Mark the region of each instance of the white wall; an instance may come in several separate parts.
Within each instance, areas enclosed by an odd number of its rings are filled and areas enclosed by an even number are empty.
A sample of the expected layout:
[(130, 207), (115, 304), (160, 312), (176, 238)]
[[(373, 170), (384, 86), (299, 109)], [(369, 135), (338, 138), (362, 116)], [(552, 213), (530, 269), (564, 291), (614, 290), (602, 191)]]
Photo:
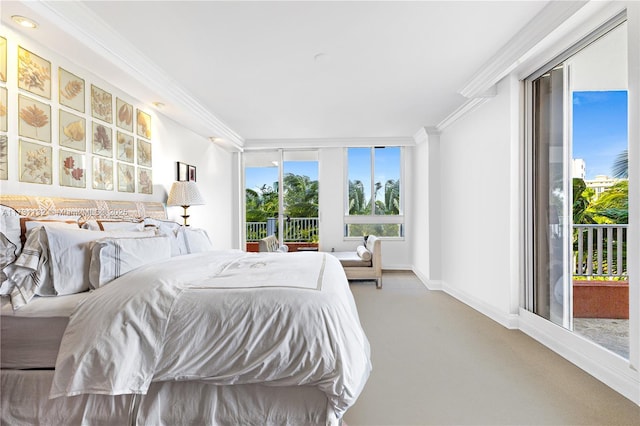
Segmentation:
[(444, 290), (484, 311), (490, 311), (494, 319), (507, 323), (509, 317), (517, 308), (511, 304), (512, 280), (512, 254), (513, 224), (511, 220), (513, 197), (512, 186), (517, 186), (511, 170), (513, 144), (518, 144), (517, 138), (513, 141), (512, 128), (512, 107), (517, 111), (517, 105), (513, 105), (513, 86), (508, 78), (498, 84), (496, 96), (444, 130), (440, 136), (440, 181), (431, 183), (439, 186), (441, 191), (441, 204), (432, 208), (438, 209), (441, 216), (441, 263), (442, 285)]
[[(189, 209), (191, 225), (207, 229), (216, 248), (230, 248), (232, 244), (231, 228), (232, 212), (228, 207), (231, 203), (231, 154), (206, 139), (164, 116), (151, 106), (144, 104), (119, 90), (116, 82), (104, 81), (93, 72), (79, 67), (71, 61), (50, 49), (4, 27), (0, 33), (8, 42), (8, 109), (9, 113), (8, 132), (9, 181), (0, 181), (0, 192), (7, 194), (40, 195), (94, 199), (154, 201), (166, 202), (167, 193), (176, 177), (176, 160), (197, 166), (198, 185), (208, 204), (203, 206), (194, 206)], [(91, 116), (89, 100), (91, 83), (113, 94), (114, 101), (119, 97), (150, 114), (152, 118), (153, 181), (154, 187), (152, 195), (91, 189)], [(52, 100), (37, 99), (52, 106), (52, 115), (53, 181), (52, 185), (45, 185), (19, 182), (17, 101), (19, 93), (36, 98), (38, 97), (17, 89), (17, 49), (19, 45), (50, 61), (52, 70)], [(86, 119), (88, 140), (85, 155), (85, 164), (87, 176), (87, 189), (60, 186), (58, 173), (58, 95), (57, 76), (59, 66), (84, 79), (87, 96), (85, 114), (80, 114)], [(172, 206), (168, 211), (169, 218), (181, 221), (182, 208)]]

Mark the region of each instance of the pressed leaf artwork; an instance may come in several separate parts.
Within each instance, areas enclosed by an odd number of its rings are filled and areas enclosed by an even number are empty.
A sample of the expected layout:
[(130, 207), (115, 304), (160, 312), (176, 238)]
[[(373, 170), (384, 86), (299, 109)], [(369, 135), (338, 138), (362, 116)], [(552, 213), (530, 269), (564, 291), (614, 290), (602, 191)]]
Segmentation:
[(92, 184), (93, 189), (106, 190), (114, 190), (113, 171), (113, 162), (114, 161), (97, 157), (93, 157), (92, 171), (93, 185)]
[(52, 147), (46, 146), (24, 140), (20, 140), (20, 161), (19, 180), (23, 182), (43, 184), (52, 184)]
[(8, 112), (7, 89), (0, 87), (0, 131), (6, 132), (8, 127)]
[(153, 194), (152, 170), (139, 167), (138, 170), (138, 193), (147, 194)]
[(112, 112), (112, 95), (109, 93), (97, 87), (98, 86), (91, 85), (91, 102), (92, 116), (108, 123), (113, 123)]
[(19, 135), (22, 136), (46, 142), (51, 142), (51, 125), (50, 123), (51, 109), (50, 105), (44, 103), (31, 98), (19, 95), (18, 103), (19, 115)]
[(112, 133), (112, 129), (96, 122), (93, 122), (92, 128), (93, 132), (92, 137), (92, 152), (95, 154), (107, 157), (113, 157)]
[(118, 171), (118, 192), (135, 192), (135, 167), (131, 165), (124, 164), (119, 162), (117, 167)]
[(80, 112), (85, 112), (85, 83), (83, 79), (59, 67), (59, 103)]
[(151, 143), (145, 141), (138, 138), (137, 145), (137, 164), (142, 166), (151, 167), (152, 165), (152, 147)]
[(82, 117), (73, 114), (61, 109), (59, 112), (59, 144), (66, 147), (81, 151), (86, 151), (86, 120)]
[(151, 119), (150, 115), (138, 109), (136, 118), (137, 122), (137, 134), (147, 139), (151, 139), (152, 134), (151, 131)]
[(133, 136), (117, 131), (117, 159), (123, 161), (130, 163), (134, 163), (134, 140)]
[(50, 99), (51, 95), (51, 66), (50, 62), (19, 46), (18, 51), (18, 87), (40, 96)]
[(133, 106), (127, 103), (119, 98), (116, 98), (116, 106), (117, 114), (116, 125), (120, 128), (132, 132), (133, 130)]
[(60, 168), (60, 176), (59, 174), (60, 185), (65, 186), (82, 188), (86, 188), (86, 172), (84, 158), (86, 157), (82, 154), (64, 150), (59, 150)]
[(7, 81), (7, 41), (5, 37), (0, 37), (0, 81), (5, 82)]
[(1, 135), (0, 138), (0, 180), (8, 180), (8, 137), (5, 135)]

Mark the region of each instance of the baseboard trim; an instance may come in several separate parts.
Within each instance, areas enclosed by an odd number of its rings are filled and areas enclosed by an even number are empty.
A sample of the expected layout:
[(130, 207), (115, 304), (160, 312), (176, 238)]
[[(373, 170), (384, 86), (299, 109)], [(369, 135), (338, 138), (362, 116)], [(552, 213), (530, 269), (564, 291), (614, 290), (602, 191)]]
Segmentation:
[(593, 342), (559, 326), (524, 309), (520, 309), (519, 329), (523, 332), (616, 391), (640, 406), (640, 373), (632, 368), (629, 361), (609, 351)]
[(437, 291), (442, 290), (442, 282), (438, 280), (431, 280), (427, 278), (427, 277), (414, 267), (415, 268), (411, 268), (412, 271), (424, 286), (429, 290), (433, 291)]

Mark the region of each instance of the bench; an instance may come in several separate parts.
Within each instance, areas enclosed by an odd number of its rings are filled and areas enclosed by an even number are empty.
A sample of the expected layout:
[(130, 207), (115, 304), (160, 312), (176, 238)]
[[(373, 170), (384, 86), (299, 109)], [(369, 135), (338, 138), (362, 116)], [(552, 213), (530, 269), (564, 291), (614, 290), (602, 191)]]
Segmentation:
[(381, 244), (381, 239), (371, 234), (367, 239), (366, 246), (358, 246), (355, 251), (335, 252), (331, 252), (341, 263), (346, 274), (348, 280), (375, 280), (377, 289), (382, 288)]

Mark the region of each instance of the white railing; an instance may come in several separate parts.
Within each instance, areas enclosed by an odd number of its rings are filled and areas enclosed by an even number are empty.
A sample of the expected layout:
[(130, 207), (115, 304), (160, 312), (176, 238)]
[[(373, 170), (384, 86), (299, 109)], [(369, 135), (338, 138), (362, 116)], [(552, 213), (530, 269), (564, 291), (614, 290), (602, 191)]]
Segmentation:
[(574, 233), (574, 275), (582, 277), (628, 277), (626, 255), (627, 225), (616, 224), (606, 225), (599, 224), (595, 225), (573, 225)]
[[(285, 218), (284, 223), (284, 242), (305, 242), (318, 241), (318, 218)], [(268, 222), (246, 222), (246, 229), (247, 241), (257, 241), (268, 235), (268, 230), (271, 226), (270, 221), (273, 225), (272, 233), (276, 233), (275, 228), (278, 219), (270, 218)]]

